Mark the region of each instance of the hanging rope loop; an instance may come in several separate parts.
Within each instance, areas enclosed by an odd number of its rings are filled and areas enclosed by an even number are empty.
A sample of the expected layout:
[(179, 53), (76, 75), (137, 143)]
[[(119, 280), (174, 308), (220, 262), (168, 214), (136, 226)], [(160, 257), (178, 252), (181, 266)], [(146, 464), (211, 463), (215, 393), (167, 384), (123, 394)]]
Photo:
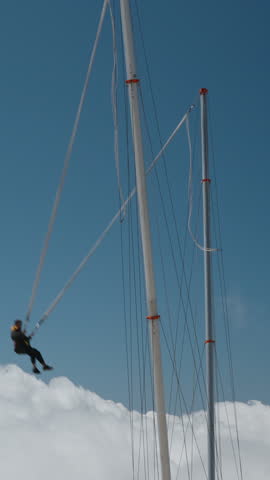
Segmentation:
[[(202, 246), (197, 240), (194, 235), (191, 226), (191, 222), (193, 207), (193, 190), (192, 186), (193, 180), (193, 163), (192, 159), (193, 155), (191, 139), (189, 122), (189, 118), (187, 116), (186, 123), (186, 129), (188, 142), (189, 154), (189, 168), (188, 191), (188, 201), (189, 205), (188, 220), (188, 230), (193, 241), (197, 247), (204, 252), (215, 252), (220, 251), (216, 248), (210, 248)], [(210, 185), (211, 180), (207, 178), (206, 179), (202, 179), (202, 183), (206, 183)]]
[[(95, 252), (109, 232), (114, 224), (117, 220), (122, 215), (126, 208), (126, 207), (136, 193), (136, 188), (135, 186), (120, 208), (99, 237), (95, 243), (91, 248), (87, 254), (83, 259), (77, 268), (52, 302), (46, 311), (41, 318), (37, 323), (34, 328), (32, 335), (34, 335), (40, 327), (52, 312), (63, 297), (66, 291), (68, 290), (87, 263), (88, 261)], [(155, 166), (159, 159), (160, 159), (164, 152), (185, 122), (187, 118), (192, 110), (189, 109), (180, 121), (159, 152), (147, 169), (145, 174), (149, 174)]]

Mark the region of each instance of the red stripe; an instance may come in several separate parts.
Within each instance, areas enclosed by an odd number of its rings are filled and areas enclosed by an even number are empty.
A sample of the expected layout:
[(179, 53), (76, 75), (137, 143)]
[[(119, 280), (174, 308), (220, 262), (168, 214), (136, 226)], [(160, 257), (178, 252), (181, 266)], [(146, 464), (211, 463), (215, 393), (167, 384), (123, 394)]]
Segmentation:
[(201, 180), (202, 184), (203, 182), (207, 182), (211, 183), (211, 179), (207, 178), (203, 179)]
[(134, 79), (130, 79), (126, 80), (126, 84), (138, 83), (141, 81), (139, 79), (135, 78)]

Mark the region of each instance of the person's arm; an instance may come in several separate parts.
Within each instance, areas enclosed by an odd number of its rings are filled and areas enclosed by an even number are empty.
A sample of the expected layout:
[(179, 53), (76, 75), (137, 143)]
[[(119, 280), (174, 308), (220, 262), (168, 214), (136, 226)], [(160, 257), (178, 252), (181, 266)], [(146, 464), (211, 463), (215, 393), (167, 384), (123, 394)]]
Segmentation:
[(29, 344), (30, 340), (31, 340), (31, 336), (26, 336), (23, 332), (22, 334), (22, 338), (25, 343)]

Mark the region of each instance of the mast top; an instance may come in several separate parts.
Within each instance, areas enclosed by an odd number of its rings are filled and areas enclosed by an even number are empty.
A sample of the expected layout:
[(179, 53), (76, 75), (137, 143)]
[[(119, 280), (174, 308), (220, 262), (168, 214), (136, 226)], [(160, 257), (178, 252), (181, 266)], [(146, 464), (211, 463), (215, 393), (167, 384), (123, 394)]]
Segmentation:
[(199, 92), (201, 96), (202, 95), (207, 95), (208, 93), (208, 89), (204, 88), (201, 88)]

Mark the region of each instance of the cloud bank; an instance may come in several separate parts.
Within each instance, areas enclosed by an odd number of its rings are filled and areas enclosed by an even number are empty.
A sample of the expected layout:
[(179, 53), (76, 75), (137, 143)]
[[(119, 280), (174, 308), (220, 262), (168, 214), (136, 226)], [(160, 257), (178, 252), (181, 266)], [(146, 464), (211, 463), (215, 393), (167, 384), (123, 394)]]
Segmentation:
[[(150, 412), (143, 416), (136, 412), (131, 413), (122, 405), (104, 400), (95, 394), (75, 385), (66, 378), (62, 377), (53, 379), (48, 385), (23, 371), (14, 365), (0, 367), (0, 469), (2, 478), (10, 480), (46, 480), (55, 478), (69, 480), (105, 480), (109, 479), (126, 480), (132, 478), (132, 467), (136, 477), (153, 479), (157, 470), (154, 439), (153, 414)], [(238, 423), (240, 435), (243, 476), (244, 480), (268, 480), (270, 473), (270, 407), (257, 402), (247, 404), (237, 403)], [(206, 435), (205, 416), (203, 412), (196, 412), (192, 419), (192, 427), (188, 418), (168, 416), (172, 474), (172, 479), (187, 480), (191, 472), (193, 480), (199, 480), (206, 478), (202, 464), (206, 458)], [(238, 479), (231, 444), (231, 438), (235, 439), (233, 405), (229, 403), (218, 404), (220, 439), (222, 454), (223, 478)], [(187, 457), (192, 458), (192, 471), (187, 469)], [(188, 431), (186, 444), (183, 443), (183, 429)], [(192, 440), (191, 429), (196, 434), (196, 441)], [(227, 417), (231, 420), (232, 428), (228, 427)], [(149, 463), (146, 460), (145, 451), (148, 452)]]

